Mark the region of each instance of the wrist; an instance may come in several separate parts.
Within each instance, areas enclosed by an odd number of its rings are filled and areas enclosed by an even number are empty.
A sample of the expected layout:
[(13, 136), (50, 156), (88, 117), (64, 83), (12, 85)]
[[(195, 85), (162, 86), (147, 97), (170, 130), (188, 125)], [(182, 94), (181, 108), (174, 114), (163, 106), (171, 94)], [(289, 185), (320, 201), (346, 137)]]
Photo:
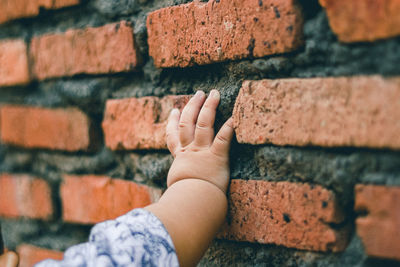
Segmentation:
[(167, 184), (168, 189), (169, 188), (175, 184), (179, 182), (188, 181), (198, 181), (209, 184), (216, 188), (218, 188), (221, 193), (226, 197), (227, 193), (227, 189), (229, 181), (229, 180), (223, 183), (219, 184), (219, 183), (209, 179), (205, 179), (200, 177), (190, 177), (186, 178), (183, 178), (175, 179), (171, 182)]

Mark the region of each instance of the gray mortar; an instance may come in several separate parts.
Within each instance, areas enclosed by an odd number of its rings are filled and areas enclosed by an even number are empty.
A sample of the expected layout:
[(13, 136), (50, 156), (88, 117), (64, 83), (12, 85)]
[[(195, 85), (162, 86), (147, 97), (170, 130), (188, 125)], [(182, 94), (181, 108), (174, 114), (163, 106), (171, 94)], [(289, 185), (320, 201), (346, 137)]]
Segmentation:
[(104, 149), (95, 155), (88, 155), (76, 156), (66, 155), (61, 153), (57, 153), (43, 152), (38, 153), (35, 159), (35, 168), (39, 169), (42, 165), (48, 168), (51, 168), (59, 172), (69, 174), (77, 174), (88, 173), (95, 174), (102, 173), (106, 171), (115, 164), (115, 160), (113, 155), (108, 149)]
[(282, 247), (247, 243), (243, 242), (241, 243), (230, 241), (215, 240), (198, 266), (257, 266), (261, 267), (270, 266), (296, 266), (309, 267), (342, 266), (360, 266), (369, 267), (392, 266), (399, 266), (398, 262), (387, 260), (368, 259), (365, 255), (362, 243), (358, 237), (354, 235), (345, 252), (339, 253), (321, 253), (295, 250)]
[[(341, 44), (330, 30), (325, 12), (319, 7), (317, 0), (300, 0), (307, 15), (304, 28), (305, 40), (304, 47), (292, 53), (255, 59), (229, 62), (186, 68), (157, 69), (147, 54), (146, 16), (149, 12), (167, 6), (190, 2), (186, 0), (85, 0), (81, 6), (49, 11), (42, 10), (39, 17), (15, 20), (0, 26), (0, 39), (21, 38), (28, 40), (33, 36), (54, 32), (64, 32), (68, 29), (102, 25), (123, 20), (133, 21), (136, 45), (143, 59), (143, 65), (132, 73), (105, 75), (82, 75), (49, 80), (24, 87), (1, 88), (0, 93), (0, 103), (27, 104), (48, 107), (63, 107), (74, 106), (83, 110), (93, 120), (96, 129), (100, 130), (105, 102), (110, 98), (140, 97), (154, 95), (159, 97), (170, 94), (192, 94), (197, 90), (208, 92), (214, 88), (220, 90), (222, 98), (217, 115), (217, 126), (231, 115), (235, 99), (243, 79), (302, 77), (350, 76), (365, 74), (400, 75), (400, 37), (371, 43)], [(308, 182), (322, 185), (336, 192), (341, 203), (345, 208), (349, 220), (354, 219), (352, 208), (354, 183), (364, 183), (400, 185), (400, 152), (396, 151), (349, 148), (330, 149), (314, 147), (310, 148), (241, 145), (234, 143), (231, 153), (232, 178), (278, 181)], [(165, 180), (172, 158), (167, 152), (144, 151), (112, 152), (101, 143), (99, 148), (89, 152), (70, 153), (41, 150), (24, 150), (16, 147), (0, 145), (0, 172), (29, 173), (48, 180), (54, 192), (58, 192), (62, 174), (101, 174), (155, 186), (165, 187)], [(359, 239), (355, 235), (345, 251), (338, 254), (298, 251), (276, 246), (224, 241), (215, 241), (199, 266), (364, 266), (395, 265), (400, 263), (380, 260), (367, 259)], [(56, 207), (56, 217), (48, 223), (32, 220), (1, 220), (6, 245), (12, 249), (22, 241), (49, 248), (63, 250), (73, 244), (87, 240), (88, 226), (65, 224), (60, 221), (61, 206), (57, 197), (53, 196)]]
[(125, 155), (123, 159), (128, 172), (128, 177), (133, 177), (133, 180), (140, 183), (145, 183), (149, 185), (154, 185), (164, 187), (166, 186), (166, 179), (170, 166), (172, 163), (173, 159), (170, 154), (162, 153), (156, 153), (146, 154), (142, 156), (140, 155), (132, 153)]
[(13, 250), (20, 244), (27, 243), (47, 248), (64, 251), (65, 250), (72, 245), (87, 241), (90, 229), (90, 227), (86, 226), (66, 225), (61, 222), (53, 222), (49, 223), (33, 220), (24, 220), (2, 219), (0, 221), (2, 228), (4, 243), (7, 248)]

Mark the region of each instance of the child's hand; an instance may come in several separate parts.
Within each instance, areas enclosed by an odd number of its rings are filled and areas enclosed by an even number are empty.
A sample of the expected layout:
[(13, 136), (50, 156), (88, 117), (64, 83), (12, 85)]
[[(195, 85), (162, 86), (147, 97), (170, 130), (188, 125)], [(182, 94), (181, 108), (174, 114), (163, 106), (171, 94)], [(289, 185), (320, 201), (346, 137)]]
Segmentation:
[(203, 91), (199, 91), (191, 99), (180, 114), (179, 110), (175, 109), (171, 112), (167, 126), (167, 141), (168, 147), (175, 159), (169, 171), (167, 182), (168, 187), (179, 180), (186, 179), (201, 179), (209, 182), (215, 185), (226, 193), (229, 180), (229, 149), (233, 134), (232, 119), (228, 119), (214, 138), (214, 125), (216, 110), (220, 100), (220, 93), (216, 90), (212, 90), (207, 100)]

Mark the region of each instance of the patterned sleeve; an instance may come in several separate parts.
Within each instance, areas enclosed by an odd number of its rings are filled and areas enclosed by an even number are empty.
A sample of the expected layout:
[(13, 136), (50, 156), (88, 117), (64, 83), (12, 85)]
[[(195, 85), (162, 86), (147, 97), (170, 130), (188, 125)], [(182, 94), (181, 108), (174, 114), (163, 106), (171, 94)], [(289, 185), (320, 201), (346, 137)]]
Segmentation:
[(106, 221), (94, 226), (89, 237), (89, 242), (74, 246), (68, 249), (64, 255), (64, 259), (60, 261), (50, 260), (46, 260), (37, 264), (36, 267), (96, 266), (102, 267), (105, 266), (179, 266), (178, 260), (172, 240), (161, 221), (149, 211), (142, 209), (136, 209), (114, 220)]

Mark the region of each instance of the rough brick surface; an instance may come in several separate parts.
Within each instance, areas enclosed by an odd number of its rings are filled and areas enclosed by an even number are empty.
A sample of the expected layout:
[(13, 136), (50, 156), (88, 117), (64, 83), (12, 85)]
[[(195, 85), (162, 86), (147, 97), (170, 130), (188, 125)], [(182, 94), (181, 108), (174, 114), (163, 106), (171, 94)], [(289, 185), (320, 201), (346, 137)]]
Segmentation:
[(74, 75), (83, 73), (90, 74), (94, 74), (124, 72), (133, 70), (138, 63), (138, 59), (135, 47), (132, 26), (127, 22), (122, 22), (111, 24), (96, 28), (91, 28), (70, 30), (65, 33), (59, 34), (52, 34), (36, 37), (32, 39), (30, 53), (33, 60), (33, 73), (40, 80), (48, 78)]
[(47, 219), (53, 215), (53, 209), (51, 197), (51, 190), (48, 184), (44, 180), (25, 175), (18, 175), (2, 174), (0, 177), (0, 216), (9, 217), (9, 218), (26, 217), (40, 219)]
[(189, 96), (167, 96), (163, 98), (152, 97), (134, 98), (114, 100), (107, 101), (103, 124), (106, 145), (113, 150), (132, 149), (166, 149), (166, 134), (165, 130), (168, 116), (173, 107), (182, 109), (189, 99)]
[(86, 115), (76, 108), (56, 109), (51, 109), (35, 107), (5, 105), (0, 108), (1, 126), (1, 141), (4, 143), (31, 148), (41, 148), (74, 151), (88, 149), (90, 145), (90, 124), (89, 119)]
[(63, 257), (63, 253), (59, 251), (50, 250), (26, 244), (21, 245), (17, 247), (17, 252), (20, 258), (20, 262), (18, 266), (21, 267), (32, 267), (37, 263), (43, 260), (48, 259), (61, 260)]
[(379, 76), (358, 76), (349, 78), (341, 78), (283, 79), (275, 80), (245, 81), (236, 100), (233, 115), (237, 139), (241, 143), (261, 144), (268, 143), (279, 145), (289, 145), (350, 146), (400, 149), (400, 101), (400, 78), (383, 78)]
[(359, 1), (337, 0), (319, 0), (321, 5), (325, 7), (329, 20), (330, 25), (332, 29), (337, 35), (339, 39), (344, 42), (373, 41), (378, 39), (387, 38), (400, 35), (400, 1), (396, 0), (381, 0)]
[(361, 237), (365, 249), (368, 255), (375, 257), (388, 258), (398, 260), (400, 260), (400, 187), (392, 187), (373, 185), (357, 185), (355, 189), (355, 210), (361, 213), (365, 213), (356, 220), (357, 233)]
[(332, 192), (319, 186), (284, 182), (273, 182), (249, 180), (232, 180), (229, 195), (229, 209), (228, 220), (219, 236), (230, 240), (254, 242), (280, 245), (300, 249), (323, 251), (339, 251), (344, 249), (347, 242), (346, 230), (339, 231), (331, 228), (330, 224), (336, 224), (342, 222), (344, 218)]
[(35, 16), (39, 14), (40, 8), (53, 9), (79, 4), (79, 0), (2, 0), (0, 3), (0, 23), (10, 20), (18, 18)]
[[(3, 41), (0, 41), (0, 86), (4, 86), (21, 85), (26, 84), (30, 81), (28, 65), (27, 46), (23, 40), (7, 40)], [(3, 11), (0, 12), (1, 14)]]
[(161, 195), (161, 190), (142, 185), (139, 185), (133, 182), (110, 178), (105, 176), (96, 176), (92, 175), (82, 176), (73, 176), (65, 175), (61, 190), (61, 195), (63, 210), (63, 218), (65, 221), (86, 224), (95, 223), (110, 219), (113, 219), (135, 208), (140, 208), (148, 205), (158, 200)]
[(159, 67), (184, 67), (196, 64), (206, 64), (228, 60), (234, 60), (244, 58), (260, 57), (268, 55), (293, 51), (302, 45), (302, 14), (295, 0), (252, 0), (248, 1), (236, 0), (212, 0), (205, 3), (196, 1), (183, 5), (161, 9), (150, 13), (147, 20), (149, 51), (154, 60), (154, 64)]

